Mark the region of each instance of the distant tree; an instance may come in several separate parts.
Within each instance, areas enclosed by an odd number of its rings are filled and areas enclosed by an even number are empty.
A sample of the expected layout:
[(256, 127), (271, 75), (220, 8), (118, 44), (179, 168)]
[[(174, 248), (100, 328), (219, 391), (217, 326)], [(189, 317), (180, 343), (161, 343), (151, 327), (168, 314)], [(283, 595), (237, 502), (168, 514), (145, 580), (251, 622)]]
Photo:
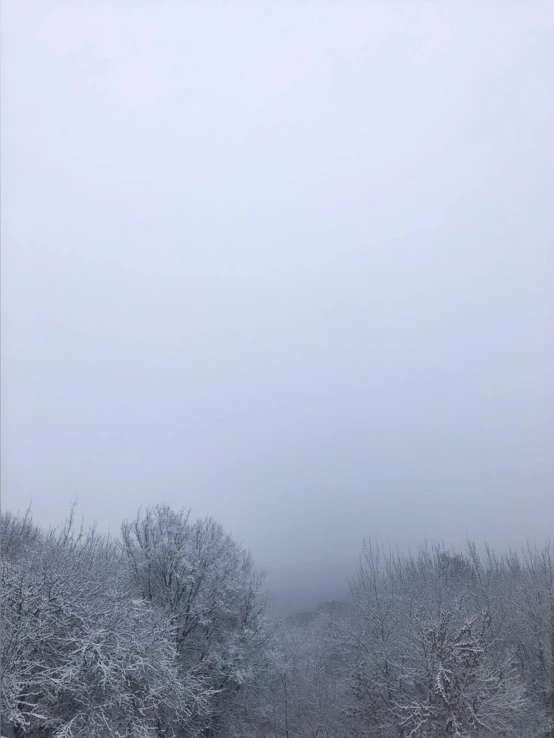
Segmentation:
[(14, 515), (8, 512), (4, 513), (0, 516), (0, 552), (2, 561), (16, 562), (29, 547), (36, 544), (41, 535), (39, 528), (33, 524), (30, 509), (23, 515)]
[(278, 631), (278, 639), (274, 653), (275, 673), (272, 694), (273, 718), (273, 733), (277, 736), (324, 736), (328, 738), (337, 738), (343, 735), (344, 721), (343, 711), (345, 694), (344, 664), (341, 651), (337, 647), (330, 618), (338, 614), (338, 607), (331, 612), (323, 608), (308, 617), (291, 618), (283, 622)]

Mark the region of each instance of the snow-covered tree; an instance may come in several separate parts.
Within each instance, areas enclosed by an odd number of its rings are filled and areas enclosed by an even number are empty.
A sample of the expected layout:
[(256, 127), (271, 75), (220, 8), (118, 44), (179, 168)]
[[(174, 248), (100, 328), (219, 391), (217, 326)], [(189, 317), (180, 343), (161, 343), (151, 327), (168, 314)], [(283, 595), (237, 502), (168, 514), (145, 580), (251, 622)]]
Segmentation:
[(270, 621), (250, 555), (211, 520), (192, 521), (188, 513), (161, 506), (145, 510), (123, 526), (120, 542), (74, 526), (74, 510), (65, 528), (41, 532), (28, 515), (0, 517), (2, 568), (1, 708), (3, 731), (13, 738), (345, 738), (554, 738), (554, 556), (549, 548), (497, 556), (487, 548), (482, 556), (471, 543), (465, 553), (425, 548), (413, 557), (387, 553), (371, 542), (365, 544), (348, 601), (328, 604), (311, 613)]
[(179, 670), (173, 625), (146, 602), (131, 599), (126, 569), (115, 546), (92, 531), (76, 533), (69, 528), (59, 533), (53, 532), (36, 538), (15, 557), (2, 559), (2, 723), (11, 725), (16, 735), (90, 738), (151, 735), (163, 717), (163, 728), (157, 735), (174, 736), (194, 736), (197, 724), (206, 717), (213, 692), (202, 677), (191, 670), (184, 677)]
[(490, 637), (490, 622), (485, 614), (461, 623), (452, 613), (442, 613), (441, 617), (432, 624), (415, 623), (402, 671), (403, 695), (394, 704), (393, 711), (407, 738), (466, 738), (506, 736), (520, 736), (521, 721), (528, 708), (524, 685), (518, 673), (513, 655), (508, 649), (498, 652)]
[(541, 549), (528, 549), (519, 556), (513, 553), (506, 557), (505, 568), (508, 572), (502, 593), (503, 600), (509, 604), (506, 615), (504, 628), (516, 654), (519, 668), (527, 686), (528, 694), (533, 706), (535, 734), (541, 738), (554, 738), (554, 552), (548, 543)]
[(211, 519), (192, 521), (188, 511), (175, 512), (166, 506), (158, 506), (139, 513), (133, 522), (125, 522), (122, 527), (123, 550), (128, 560), (137, 594), (164, 612), (173, 624), (181, 671), (184, 675), (192, 670), (202, 676), (215, 692), (210, 704), (211, 720), (207, 735), (220, 734), (240, 706), (239, 694), (255, 681), (256, 673), (267, 637), (260, 577), (255, 573), (250, 555), (224, 532), (221, 526)]
[(352, 675), (351, 729), (353, 734), (370, 738), (453, 736), (464, 738), (522, 735), (530, 707), (524, 682), (518, 669), (512, 645), (504, 639), (494, 615), (494, 601), (489, 599), (489, 611), (476, 611), (478, 580), (470, 558), (450, 555), (442, 550), (422, 551), (418, 557), (383, 556), (377, 547), (367, 543), (364, 549), (358, 574), (352, 585), (351, 612), (343, 627), (342, 638), (351, 655)]

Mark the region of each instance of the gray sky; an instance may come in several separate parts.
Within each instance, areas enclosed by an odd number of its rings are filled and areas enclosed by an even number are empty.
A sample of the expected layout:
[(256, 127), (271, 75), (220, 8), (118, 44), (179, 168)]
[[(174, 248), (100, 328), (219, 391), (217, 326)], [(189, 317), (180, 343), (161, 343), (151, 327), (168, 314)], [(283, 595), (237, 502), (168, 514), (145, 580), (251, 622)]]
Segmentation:
[(265, 565), (276, 590), (295, 592), (299, 599), (332, 594), (356, 560), (362, 537), (369, 533), (403, 547), (439, 537), (456, 546), (468, 535), (502, 546), (551, 535), (554, 516), (554, 289), (554, 2), (544, 2), (225, 2), (6, 2), (2, 3), (2, 502), (5, 510), (32, 505), (37, 521), (59, 523), (76, 495), (85, 518), (114, 528), (141, 505), (162, 501), (216, 517)]

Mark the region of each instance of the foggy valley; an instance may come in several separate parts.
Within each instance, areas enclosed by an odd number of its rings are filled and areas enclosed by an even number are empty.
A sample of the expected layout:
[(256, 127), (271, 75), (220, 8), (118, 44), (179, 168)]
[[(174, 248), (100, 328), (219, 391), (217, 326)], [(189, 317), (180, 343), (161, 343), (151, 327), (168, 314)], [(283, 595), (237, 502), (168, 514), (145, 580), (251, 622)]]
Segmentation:
[(190, 2), (68, 0), (28, 3), (6, 0), (0, 5), (1, 268), (1, 737), (13, 738), (554, 738), (554, 289), (554, 6), (551, 1), (473, 3), (462, 1)]

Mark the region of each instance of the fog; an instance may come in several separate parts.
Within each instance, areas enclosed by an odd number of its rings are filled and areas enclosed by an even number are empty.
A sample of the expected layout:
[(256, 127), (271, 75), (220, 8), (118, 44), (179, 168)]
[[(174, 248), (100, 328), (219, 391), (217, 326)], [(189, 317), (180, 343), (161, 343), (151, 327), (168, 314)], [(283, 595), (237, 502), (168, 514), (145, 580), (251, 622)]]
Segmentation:
[(297, 609), (342, 592), (366, 535), (403, 549), (428, 539), (462, 546), (467, 536), (502, 547), (543, 540), (550, 534), (554, 511), (553, 257), (554, 229), (554, 7), (551, 2), (273, 3), (51, 2), (2, 4), (2, 509), (32, 508), (37, 523), (57, 524), (76, 497), (83, 517), (113, 531), (140, 506), (162, 502), (214, 517), (252, 552), (278, 599)]

